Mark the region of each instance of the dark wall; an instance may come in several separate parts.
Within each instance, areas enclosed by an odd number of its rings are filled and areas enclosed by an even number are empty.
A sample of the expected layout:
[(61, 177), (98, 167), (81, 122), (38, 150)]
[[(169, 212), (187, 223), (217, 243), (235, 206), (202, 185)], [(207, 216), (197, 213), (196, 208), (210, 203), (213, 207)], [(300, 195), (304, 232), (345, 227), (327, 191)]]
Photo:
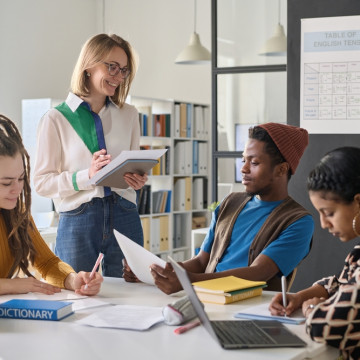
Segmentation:
[[(319, 217), (309, 200), (306, 188), (306, 177), (313, 167), (327, 151), (346, 145), (360, 147), (360, 134), (309, 134), (309, 145), (305, 152), (295, 175), (289, 185), (289, 192), (291, 196), (309, 210), (314, 217), (315, 225), (314, 239), (311, 252), (299, 267), (292, 291), (297, 291), (309, 286), (320, 277), (337, 274), (342, 267), (345, 257), (355, 244), (356, 240), (343, 244), (339, 239), (335, 238), (320, 226)], [(287, 118), (289, 124), (299, 126), (300, 122), (300, 49), (301, 44), (300, 37), (300, 18), (310, 18), (355, 15), (360, 14), (360, 0), (288, 0), (288, 30), (287, 81)]]

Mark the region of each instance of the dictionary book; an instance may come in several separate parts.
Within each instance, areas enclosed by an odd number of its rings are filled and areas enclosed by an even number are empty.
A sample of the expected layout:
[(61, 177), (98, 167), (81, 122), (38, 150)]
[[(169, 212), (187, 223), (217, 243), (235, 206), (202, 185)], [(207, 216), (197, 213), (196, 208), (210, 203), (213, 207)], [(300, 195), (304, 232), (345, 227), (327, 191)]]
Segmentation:
[(57, 321), (62, 319), (72, 314), (73, 313), (72, 306), (71, 302), (44, 300), (14, 299), (13, 299), (6, 302), (0, 304), (0, 318), (21, 319), (44, 320), (48, 320)]

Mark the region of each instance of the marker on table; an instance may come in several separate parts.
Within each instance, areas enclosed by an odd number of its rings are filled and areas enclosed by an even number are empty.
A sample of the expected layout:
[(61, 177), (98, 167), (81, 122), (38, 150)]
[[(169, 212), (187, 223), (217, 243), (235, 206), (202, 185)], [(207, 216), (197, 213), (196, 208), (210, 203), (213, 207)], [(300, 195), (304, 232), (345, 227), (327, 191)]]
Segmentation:
[[(287, 288), (286, 277), (284, 276), (281, 277), (282, 293), (283, 307), (285, 308), (287, 307), (287, 303), (286, 290)], [(286, 314), (285, 315), (286, 317)]]
[[(103, 258), (104, 254), (100, 252), (96, 262), (90, 274), (90, 281), (93, 278), (97, 269), (100, 264), (100, 263)], [(85, 285), (85, 290), (87, 290), (88, 286), (88, 284)]]
[(199, 320), (192, 322), (180, 327), (176, 328), (174, 331), (175, 334), (181, 334), (186, 332), (191, 329), (200, 325), (201, 324), (200, 320)]

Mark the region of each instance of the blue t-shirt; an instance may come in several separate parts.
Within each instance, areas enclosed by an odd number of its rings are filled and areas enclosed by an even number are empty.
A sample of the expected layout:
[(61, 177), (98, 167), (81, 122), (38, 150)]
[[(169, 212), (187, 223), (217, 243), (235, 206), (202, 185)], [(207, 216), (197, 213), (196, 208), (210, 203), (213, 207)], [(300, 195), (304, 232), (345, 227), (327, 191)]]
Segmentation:
[[(215, 270), (217, 272), (242, 267), (248, 267), (248, 256), (250, 245), (258, 232), (270, 214), (282, 201), (263, 201), (254, 196), (245, 206), (238, 216), (234, 225), (230, 242)], [(308, 253), (310, 249), (310, 244), (314, 228), (314, 223), (311, 215), (306, 215), (292, 224), (280, 233), (279, 237), (266, 247), (261, 253), (268, 256), (275, 262), (283, 275), (287, 276), (300, 262)], [(214, 239), (214, 235), (220, 204), (214, 212), (210, 228), (200, 249), (210, 254)]]

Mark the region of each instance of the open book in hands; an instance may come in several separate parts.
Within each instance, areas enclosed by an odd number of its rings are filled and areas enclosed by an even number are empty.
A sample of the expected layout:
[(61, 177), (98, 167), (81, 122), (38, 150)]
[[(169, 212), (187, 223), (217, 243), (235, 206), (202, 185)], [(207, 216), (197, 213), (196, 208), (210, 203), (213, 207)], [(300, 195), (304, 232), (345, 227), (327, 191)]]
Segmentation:
[(90, 185), (105, 186), (124, 189), (129, 187), (124, 178), (124, 173), (135, 173), (140, 175), (144, 175), (158, 163), (158, 158), (164, 155), (167, 149), (158, 149), (154, 150), (135, 150), (123, 151), (107, 165), (105, 166), (90, 179)]

